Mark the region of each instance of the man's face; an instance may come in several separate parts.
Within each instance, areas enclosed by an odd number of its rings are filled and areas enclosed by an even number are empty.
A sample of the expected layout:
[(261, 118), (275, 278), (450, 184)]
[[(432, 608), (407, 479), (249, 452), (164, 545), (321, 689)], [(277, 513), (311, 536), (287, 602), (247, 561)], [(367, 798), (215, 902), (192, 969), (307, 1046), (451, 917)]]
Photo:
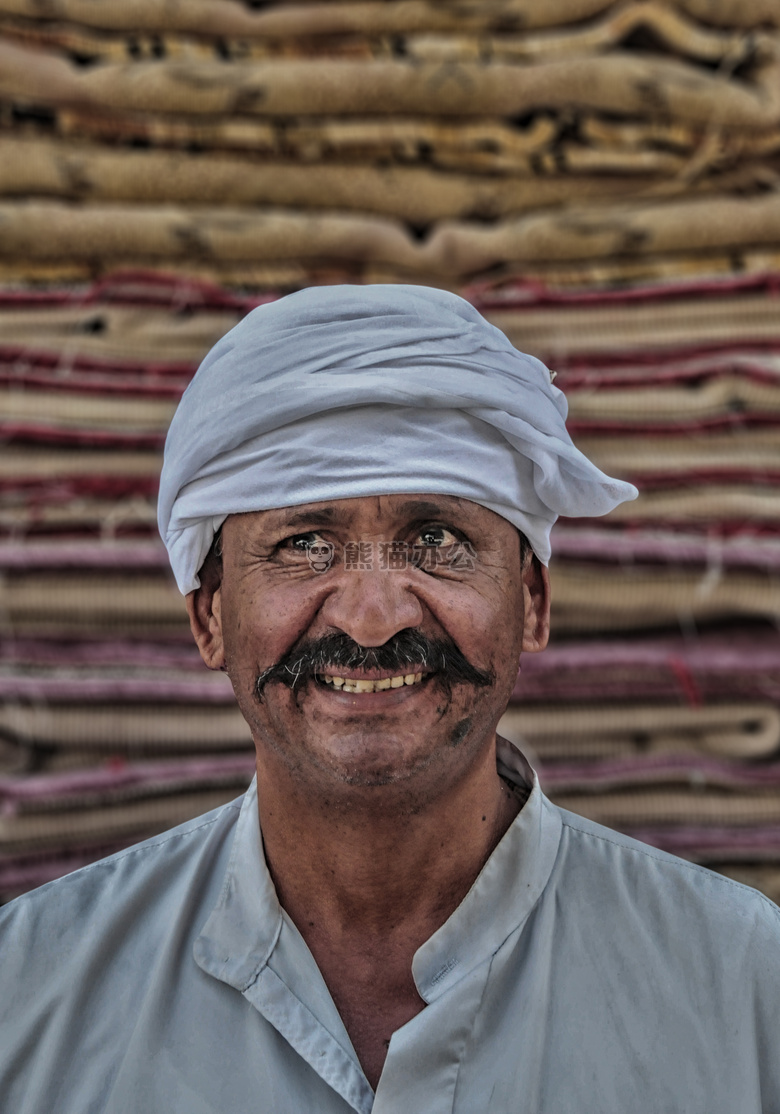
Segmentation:
[(346, 499), (228, 517), (222, 529), (222, 575), (187, 598), (203, 659), (213, 668), (226, 667), (257, 747), (259, 767), (280, 762), (299, 779), (333, 795), (353, 787), (397, 785), (420, 800), (455, 783), (492, 741), (514, 685), (521, 650), (539, 650), (546, 645), (549, 601), (546, 573), (531, 555), (522, 563), (519, 534), (508, 521), (472, 502), (446, 496), (400, 495)]

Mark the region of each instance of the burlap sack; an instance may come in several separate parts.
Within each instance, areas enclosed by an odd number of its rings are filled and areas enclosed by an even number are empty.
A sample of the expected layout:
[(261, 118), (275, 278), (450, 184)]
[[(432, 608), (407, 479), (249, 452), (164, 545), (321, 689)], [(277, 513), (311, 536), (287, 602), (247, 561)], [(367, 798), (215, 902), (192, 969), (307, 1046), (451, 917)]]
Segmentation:
[(358, 263), (372, 259), (416, 270), (421, 250), (399, 222), (386, 218), (339, 213), (307, 214), (285, 209), (248, 210), (224, 208), (114, 205), (100, 202), (83, 209), (54, 202), (0, 203), (0, 257), (48, 260), (58, 259), (113, 260), (114, 269), (124, 261), (142, 260), (203, 262), (263, 261), (322, 258)]
[(780, 10), (776, 0), (751, 0), (751, 4), (744, 4), (737, 0), (676, 0), (677, 6), (683, 9), (691, 16), (707, 24), (731, 27), (780, 26)]
[(700, 147), (704, 139), (712, 149), (709, 157), (714, 162), (770, 154), (780, 149), (780, 133), (775, 129), (762, 132), (721, 131), (710, 128), (706, 131), (675, 121), (620, 121), (596, 115), (582, 114), (577, 125), (582, 139), (593, 147), (610, 150), (616, 153), (662, 149), (690, 155)]
[(647, 186), (647, 171), (628, 182), (595, 176), (513, 177), (468, 176), (417, 167), (351, 165), (320, 165), (314, 175), (307, 164), (211, 155), (127, 150), (0, 136), (0, 197), (43, 197), (94, 202), (176, 203), (221, 206), (279, 206), (305, 210), (359, 211), (393, 216), (417, 224), (428, 224), (442, 218), (489, 219), (590, 197), (621, 196)]
[(710, 27), (704, 27), (666, 5), (649, 0), (621, 6), (590, 22), (551, 32), (492, 35), (488, 33), (466, 35), (454, 33), (409, 34), (404, 37), (405, 53), (414, 58), (431, 61), (478, 59), (485, 61), (511, 61), (523, 63), (606, 52), (617, 48), (634, 33), (643, 32), (668, 51), (707, 63), (727, 62), (732, 68), (753, 57), (757, 49), (771, 50), (772, 40), (767, 36), (730, 31), (718, 31)]
[(532, 171), (530, 157), (546, 149), (558, 134), (558, 124), (547, 114), (538, 114), (520, 128), (494, 118), (434, 119), (408, 117), (386, 118), (329, 118), (287, 122), (280, 133), (278, 149), (308, 163), (330, 157), (371, 160), (394, 158), (408, 162), (429, 159), (435, 164), (442, 166)]
[(469, 170), (484, 169), (532, 173), (530, 156), (546, 148), (558, 133), (558, 124), (548, 115), (536, 115), (521, 128), (490, 117), (449, 120), (418, 118), (332, 118), (268, 122), (246, 118), (212, 118), (132, 114), (60, 107), (56, 113), (56, 129), (61, 136), (86, 137), (112, 142), (120, 140), (177, 148), (222, 149), (285, 156), (307, 163), (330, 159), (415, 162), (428, 160), (435, 165)]
[[(378, 34), (444, 30), (456, 31), (497, 28), (504, 33), (583, 22), (609, 10), (612, 0), (547, 0), (543, 5), (531, 0), (483, 0), (479, 5), (434, 3), (429, 0), (385, 0), (373, 2), (270, 4), (257, 12), (226, 0), (169, 0), (163, 7), (155, 0), (129, 0), (121, 5), (94, 4), (86, 0), (48, 0), (44, 9), (34, 0), (0, 0), (0, 12), (33, 19), (62, 20), (108, 30), (163, 33), (167, 31), (228, 38), (232, 36), (279, 38), (357, 33)], [(675, 7), (706, 24), (742, 27), (780, 24), (776, 0), (751, 0), (749, 7), (738, 0), (677, 0)]]
[(632, 202), (621, 205), (584, 207), (556, 213), (534, 215), (484, 226), (442, 221), (418, 252), (419, 256), (430, 268), (461, 275), (473, 274), (514, 261), (542, 262), (674, 253), (679, 254), (780, 243), (780, 195), (772, 194), (748, 199), (726, 197), (675, 201), (664, 204)]
[(94, 108), (58, 107), (56, 114), (56, 128), (58, 134), (65, 137), (88, 138), (110, 142), (113, 146), (119, 141), (179, 148), (248, 150), (258, 154), (279, 152), (281, 147), (279, 130), (275, 124), (248, 118), (201, 118), (132, 114), (103, 111), (98, 106)]
[(0, 12), (37, 19), (43, 14), (47, 17), (109, 30), (160, 32), (172, 31), (228, 38), (232, 36), (282, 38), (323, 35), (404, 33), (416, 30), (459, 30), (497, 27), (502, 31), (550, 26), (588, 19), (608, 7), (611, 0), (548, 0), (543, 6), (531, 0), (484, 0), (478, 5), (458, 3), (446, 5), (425, 0), (411, 0), (372, 2), (274, 4), (257, 12), (227, 0), (169, 0), (163, 7), (155, 0), (129, 0), (121, 5), (92, 4), (87, 0), (47, 0), (45, 11), (33, 0), (0, 0)]
[(89, 106), (125, 112), (279, 116), (346, 114), (476, 116), (489, 115), (516, 116), (544, 108), (567, 109), (576, 104), (579, 108), (651, 118), (673, 118), (698, 124), (739, 129), (767, 130), (780, 119), (780, 94), (777, 89), (777, 65), (761, 70), (756, 88), (727, 81), (682, 62), (626, 52), (522, 66), (500, 63), (422, 63), (418, 65), (392, 60), (352, 61), (270, 59), (261, 63), (225, 63), (190, 60), (119, 65), (107, 64), (84, 70), (70, 65), (61, 57), (4, 42), (0, 44), (0, 96), (54, 106)]
[(282, 209), (247, 210), (95, 203), (85, 210), (54, 202), (0, 203), (0, 257), (29, 261), (69, 259), (128, 261), (257, 262), (294, 259), (384, 264), (415, 273), (466, 277), (505, 263), (523, 260), (531, 262), (702, 251), (780, 242), (780, 198), (772, 195), (752, 199), (724, 198), (651, 204), (613, 205), (606, 215), (602, 207), (533, 215), (488, 225), (441, 221), (423, 243), (413, 240), (401, 223), (386, 217), (329, 212), (317, 215)]

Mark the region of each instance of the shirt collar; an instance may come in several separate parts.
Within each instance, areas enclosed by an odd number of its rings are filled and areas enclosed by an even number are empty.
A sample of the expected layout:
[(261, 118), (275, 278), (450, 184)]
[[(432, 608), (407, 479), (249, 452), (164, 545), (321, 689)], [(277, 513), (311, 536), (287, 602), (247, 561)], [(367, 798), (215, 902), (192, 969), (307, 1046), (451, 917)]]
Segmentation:
[(562, 828), (559, 812), (544, 798), (536, 774), (518, 749), (499, 737), (497, 741), (497, 767), (501, 776), (523, 788), (531, 788), (526, 802), (488, 860), (461, 904), (429, 940), (418, 949), (413, 960), (413, 974), (421, 998), (430, 1003), (499, 949), (511, 934), (522, 927), (541, 895), (549, 879), (557, 854)]
[[(497, 769), (504, 778), (530, 791), (524, 806), (488, 860), (464, 900), (432, 937), (416, 951), (412, 972), (422, 999), (432, 1002), (482, 961), (491, 957), (514, 931), (521, 928), (546, 886), (556, 858), (562, 827), (558, 812), (543, 795), (536, 775), (520, 751), (507, 741), (497, 739)], [(243, 992), (255, 979), (272, 954), (282, 929), (283, 914), (263, 855), (255, 779), (244, 797), (221, 895), (195, 944), (195, 959), (204, 971)]]
[(243, 992), (256, 978), (259, 971), (268, 961), (282, 929), (283, 913), (265, 860), (259, 823), (256, 776), (246, 792), (238, 818), (231, 854), (219, 899), (194, 946), (195, 959), (203, 970)]

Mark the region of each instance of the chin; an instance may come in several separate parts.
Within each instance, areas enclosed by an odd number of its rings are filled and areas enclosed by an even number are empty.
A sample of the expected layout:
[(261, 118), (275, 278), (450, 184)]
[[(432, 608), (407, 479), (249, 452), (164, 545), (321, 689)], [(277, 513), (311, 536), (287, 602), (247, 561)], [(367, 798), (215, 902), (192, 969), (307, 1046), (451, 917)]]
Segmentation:
[(341, 748), (337, 754), (330, 752), (325, 764), (327, 771), (339, 781), (344, 784), (356, 787), (379, 787), (406, 782), (427, 770), (436, 756), (428, 750), (422, 753), (407, 752), (394, 740), (387, 739), (380, 743), (374, 735), (370, 740), (356, 740), (352, 746)]
[(324, 739), (314, 753), (310, 753), (321, 773), (325, 773), (331, 782), (353, 789), (379, 789), (393, 786), (411, 794), (434, 795), (460, 773), (461, 761), (453, 752), (459, 750), (466, 765), (475, 747), (463, 743), (463, 734), (453, 745), (453, 730), (439, 727), (433, 747), (429, 735), (422, 739), (413, 740), (392, 735), (360, 734), (339, 738), (337, 747), (329, 747)]

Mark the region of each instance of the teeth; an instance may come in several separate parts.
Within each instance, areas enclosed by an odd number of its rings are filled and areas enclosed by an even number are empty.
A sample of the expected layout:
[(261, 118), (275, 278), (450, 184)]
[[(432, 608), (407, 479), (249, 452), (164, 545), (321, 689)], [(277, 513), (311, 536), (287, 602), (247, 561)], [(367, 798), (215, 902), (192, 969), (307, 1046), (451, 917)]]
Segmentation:
[(369, 693), (416, 684), (421, 682), (423, 674), (421, 673), (410, 674), (377, 680), (347, 679), (340, 677), (332, 677), (324, 676), (319, 679), (341, 691), (351, 693)]

